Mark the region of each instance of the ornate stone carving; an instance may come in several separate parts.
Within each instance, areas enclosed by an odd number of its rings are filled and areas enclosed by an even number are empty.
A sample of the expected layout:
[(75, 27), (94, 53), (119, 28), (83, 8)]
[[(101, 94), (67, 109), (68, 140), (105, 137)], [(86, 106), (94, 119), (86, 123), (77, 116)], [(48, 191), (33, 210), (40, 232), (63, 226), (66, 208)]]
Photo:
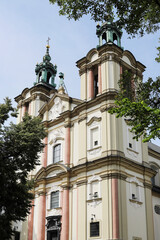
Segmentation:
[(47, 215), (50, 216), (56, 215), (55, 216), (63, 214), (62, 213), (62, 211), (60, 207), (59, 209), (55, 209), (49, 210)]
[[(48, 174), (47, 177), (47, 178), (51, 177), (54, 177), (58, 174), (64, 171), (62, 170), (55, 170), (55, 171)], [(52, 192), (54, 190), (55, 191), (60, 189), (56, 189), (56, 190), (52, 188)]]
[(49, 112), (49, 119), (54, 119), (58, 117), (59, 117), (59, 115), (63, 112), (65, 108), (64, 104), (60, 98), (58, 97), (57, 96), (54, 100), (54, 104), (52, 108)]

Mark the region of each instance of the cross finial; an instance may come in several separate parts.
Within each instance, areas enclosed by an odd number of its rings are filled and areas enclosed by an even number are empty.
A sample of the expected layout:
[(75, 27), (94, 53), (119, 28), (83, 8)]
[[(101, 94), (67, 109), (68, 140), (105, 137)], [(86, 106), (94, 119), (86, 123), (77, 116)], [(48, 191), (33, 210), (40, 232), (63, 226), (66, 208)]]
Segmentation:
[(49, 44), (50, 39), (51, 40), (48, 36), (47, 42), (47, 46), (50, 47)]

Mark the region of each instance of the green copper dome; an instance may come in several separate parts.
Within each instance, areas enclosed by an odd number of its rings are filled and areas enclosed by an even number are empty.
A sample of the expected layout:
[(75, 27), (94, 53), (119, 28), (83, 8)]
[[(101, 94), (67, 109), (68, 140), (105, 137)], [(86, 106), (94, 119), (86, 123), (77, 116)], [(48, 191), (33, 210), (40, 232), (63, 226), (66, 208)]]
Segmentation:
[(44, 57), (43, 58), (43, 62), (39, 64), (37, 63), (35, 70), (37, 77), (36, 82), (33, 84), (36, 85), (40, 83), (48, 86), (54, 88), (56, 87), (55, 81), (55, 77), (57, 73), (57, 66), (52, 64), (50, 61), (51, 61), (51, 58), (49, 54), (49, 45), (47, 45), (46, 48), (46, 53)]
[(111, 21), (108, 21), (104, 23), (100, 26), (99, 24), (97, 25), (96, 34), (98, 36), (99, 40), (99, 45), (98, 47), (108, 43), (111, 42), (115, 44), (119, 47), (121, 47), (121, 40), (122, 32), (121, 30), (117, 28), (116, 24)]

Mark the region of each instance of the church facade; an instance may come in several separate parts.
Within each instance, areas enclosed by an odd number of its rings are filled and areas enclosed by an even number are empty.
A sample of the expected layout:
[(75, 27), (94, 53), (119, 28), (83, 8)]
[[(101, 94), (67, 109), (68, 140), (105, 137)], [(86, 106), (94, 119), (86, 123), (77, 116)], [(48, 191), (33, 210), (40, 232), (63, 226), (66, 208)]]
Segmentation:
[(55, 79), (57, 72), (57, 67), (51, 63), (48, 45), (42, 63), (36, 65), (36, 81), (33, 87), (24, 89), (20, 95), (15, 98), (19, 109), (18, 122), (22, 121), (25, 111), (34, 116), (41, 116), (48, 136), (44, 140), (45, 146), (44, 151), (40, 155), (40, 165), (30, 173), (30, 178), (34, 178), (35, 182), (33, 207), (25, 222), (14, 224), (17, 239), (24, 240), (90, 240), (94, 239), (101, 240), (158, 240), (160, 236), (160, 188), (159, 170), (160, 166), (160, 148), (152, 144), (142, 143), (142, 139), (134, 140), (127, 119), (121, 118), (117, 119), (114, 115), (108, 114), (108, 109), (113, 106), (118, 87), (118, 82), (123, 71), (128, 70), (135, 76), (141, 79), (145, 66), (136, 60), (132, 53), (121, 48), (121, 38), (122, 32), (117, 29), (116, 25), (110, 22), (97, 26), (97, 35), (99, 39), (99, 45), (95, 48), (90, 50), (85, 57), (77, 61), (81, 82), (81, 99), (76, 99), (68, 96), (65, 89), (63, 72), (59, 74), (59, 86), (56, 88)]

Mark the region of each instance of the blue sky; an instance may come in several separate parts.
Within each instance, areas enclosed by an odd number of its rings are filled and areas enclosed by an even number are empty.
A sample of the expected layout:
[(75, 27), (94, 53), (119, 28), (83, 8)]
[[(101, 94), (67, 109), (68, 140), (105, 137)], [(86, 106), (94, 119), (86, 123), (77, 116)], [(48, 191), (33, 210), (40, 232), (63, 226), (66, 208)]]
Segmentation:
[[(64, 16), (59, 16), (58, 11), (58, 6), (49, 4), (49, 0), (7, 0), (5, 1), (0, 1), (0, 84), (0, 102), (2, 102), (4, 97), (8, 96), (12, 99), (15, 106), (14, 97), (20, 94), (25, 87), (32, 87), (36, 78), (35, 71), (35, 64), (41, 62), (46, 50), (46, 41), (49, 36), (51, 38), (50, 45), (50, 53), (53, 63), (56, 63), (58, 68), (58, 72), (63, 72), (65, 75), (65, 83), (70, 96), (80, 98), (80, 79), (75, 62), (85, 56), (89, 50), (95, 47), (98, 43), (98, 39), (96, 35), (96, 23), (87, 16), (76, 22), (73, 20), (69, 20)], [(158, 70), (159, 64), (154, 61), (156, 54), (156, 47), (159, 45), (158, 40), (159, 36), (158, 33), (144, 36), (146, 37), (140, 38), (128, 39), (128, 36), (124, 33), (122, 37), (122, 46), (126, 49), (132, 52), (136, 59), (141, 62), (147, 67), (144, 76), (144, 80), (151, 76), (154, 78), (159, 75), (160, 75)], [(58, 84), (58, 75), (57, 73), (56, 82)]]

